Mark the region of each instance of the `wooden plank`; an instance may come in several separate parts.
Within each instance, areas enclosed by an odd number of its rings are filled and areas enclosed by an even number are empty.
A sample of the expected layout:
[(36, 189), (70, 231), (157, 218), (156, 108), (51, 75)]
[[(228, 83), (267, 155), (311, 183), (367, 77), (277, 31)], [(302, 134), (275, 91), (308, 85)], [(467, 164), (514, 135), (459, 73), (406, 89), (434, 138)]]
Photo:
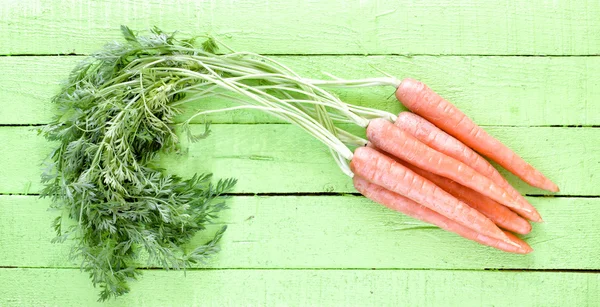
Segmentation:
[[(279, 56), (275, 58), (308, 77), (326, 78), (320, 71), (326, 71), (345, 78), (364, 78), (382, 75), (372, 67), (380, 68), (401, 78), (410, 77), (421, 79), (461, 109), (480, 125), (507, 125), (516, 126), (539, 125), (600, 125), (600, 57), (502, 57), (452, 56), (442, 57), (420, 56), (411, 57), (397, 56)], [(58, 92), (60, 82), (68, 76), (69, 72), (84, 57), (2, 57), (0, 61), (0, 70), (4, 72), (0, 77), (0, 124), (34, 124), (47, 123), (52, 116), (54, 108), (50, 102), (52, 96)], [(344, 90), (332, 90), (348, 103), (381, 109), (396, 113), (402, 109), (393, 95), (393, 88), (380, 87), (364, 89)], [(272, 117), (259, 112), (243, 110), (227, 113), (220, 113), (210, 117), (213, 123), (256, 123), (279, 122)], [(190, 104), (189, 111), (182, 117), (187, 118), (194, 110), (232, 106), (230, 102), (210, 100)]]
[(83, 1), (67, 2), (56, 0), (28, 0), (24, 1), (9, 1), (0, 7), (1, 54), (30, 54), (89, 53), (107, 42), (120, 38), (119, 26), (124, 23), (135, 29), (146, 29), (156, 25), (166, 30), (197, 34), (208, 32), (239, 51), (245, 49), (263, 53), (306, 54), (489, 54), (497, 55), (530, 54), (545, 54), (572, 55), (597, 54), (600, 49), (600, 22), (597, 17), (600, 13), (600, 3), (596, 1), (547, 1), (543, 0), (516, 2), (508, 0), (496, 1), (463, 0), (458, 2), (449, 0), (419, 1), (407, 0), (349, 1), (292, 1), (282, 0), (260, 1), (196, 1), (192, 0), (143, 2), (132, 0)]
[[(212, 268), (402, 268), (473, 269), (496, 268), (531, 269), (600, 269), (598, 254), (600, 235), (600, 215), (596, 214), (600, 205), (599, 198), (528, 198), (543, 216), (545, 223), (533, 225), (533, 231), (524, 238), (536, 251), (526, 256), (505, 253), (464, 239), (454, 234), (436, 228), (420, 227), (426, 225), (359, 196), (249, 197), (233, 197), (227, 202), (231, 209), (223, 212), (216, 226), (194, 238), (192, 245), (200, 244), (223, 223), (229, 226), (221, 242), (222, 251), (205, 266)], [(32, 196), (0, 196), (0, 247), (0, 266), (30, 267), (77, 268), (81, 263), (68, 261), (69, 242), (62, 244), (49, 243), (55, 234), (49, 225), (58, 214), (47, 210), (49, 202)]]
[(68, 77), (70, 72), (75, 66), (77, 62), (84, 59), (80, 57), (1, 57), (0, 62), (0, 68), (3, 73), (0, 76), (0, 124), (37, 124), (50, 122), (54, 114), (55, 107), (51, 102), (52, 97), (58, 93), (60, 83)]
[[(206, 140), (186, 146), (179, 154), (168, 155), (161, 158), (161, 165), (171, 172), (188, 177), (194, 173), (213, 172), (217, 178), (235, 177), (239, 179), (235, 192), (253, 193), (308, 192), (355, 192), (350, 179), (340, 171), (326, 147), (297, 127), (285, 124), (233, 125), (224, 124), (211, 126), (213, 133)], [(600, 187), (597, 176), (600, 172), (600, 161), (597, 154), (600, 150), (600, 143), (592, 141), (600, 139), (600, 129), (591, 128), (527, 127), (486, 127), (490, 133), (509, 146), (559, 185), (563, 195), (600, 195)], [(0, 152), (0, 193), (36, 193), (41, 187), (39, 181), (43, 159), (51, 152), (51, 144), (36, 134), (35, 128), (23, 127), (1, 127), (0, 138), (3, 142)], [(521, 193), (544, 193), (529, 186), (505, 171), (500, 170)], [(203, 125), (195, 125), (196, 133), (203, 131)]]
[(137, 281), (132, 283), (132, 291), (119, 299), (102, 304), (97, 303), (97, 290), (92, 287), (85, 274), (75, 270), (17, 269), (0, 269), (0, 305), (7, 306), (165, 306), (334, 306), (539, 306), (593, 306), (598, 304), (600, 289), (600, 274), (548, 272), (493, 272), (414, 270), (279, 270), (189, 271), (185, 277), (181, 272), (148, 271)]

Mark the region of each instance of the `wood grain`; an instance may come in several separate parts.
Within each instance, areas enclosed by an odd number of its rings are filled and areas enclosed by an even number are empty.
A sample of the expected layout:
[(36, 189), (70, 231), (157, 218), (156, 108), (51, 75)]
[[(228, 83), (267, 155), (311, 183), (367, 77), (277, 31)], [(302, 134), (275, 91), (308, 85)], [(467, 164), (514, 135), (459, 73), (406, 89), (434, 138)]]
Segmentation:
[[(217, 224), (205, 232), (198, 233), (190, 248), (203, 243), (221, 225), (226, 224), (228, 228), (220, 244), (222, 249), (205, 267), (234, 269), (243, 268), (364, 268), (399, 268), (472, 269), (499, 268), (522, 269), (577, 269), (600, 270), (598, 251), (600, 217), (596, 213), (600, 207), (600, 198), (528, 198), (544, 218), (545, 223), (535, 224), (531, 233), (523, 237), (534, 249), (533, 253), (524, 256), (505, 253), (478, 244), (437, 228), (428, 227), (423, 223), (386, 208), (363, 197), (353, 196), (289, 196), (267, 197), (238, 196), (228, 200), (229, 210), (222, 212)], [(49, 201), (32, 196), (0, 196), (0, 247), (0, 266), (64, 268), (77, 268), (81, 263), (68, 261), (70, 242), (59, 244), (49, 243), (55, 235), (50, 223), (60, 213), (48, 210)]]
[[(253, 193), (328, 192), (356, 192), (350, 179), (341, 172), (325, 146), (299, 128), (288, 124), (277, 125), (269, 124), (239, 125), (211, 125), (212, 135), (201, 142), (190, 144), (183, 143), (181, 153), (162, 156), (160, 164), (170, 172), (185, 176), (206, 172), (214, 173), (217, 178), (234, 177), (240, 179), (234, 192)], [(597, 176), (600, 172), (600, 143), (592, 140), (600, 140), (600, 129), (591, 128), (527, 127), (486, 127), (487, 130), (558, 184), (562, 195), (600, 195)], [(0, 150), (0, 193), (37, 193), (41, 187), (39, 178), (43, 167), (42, 162), (51, 151), (52, 145), (38, 135), (34, 127), (0, 127), (0, 139), (3, 143)], [(522, 193), (540, 194), (545, 192), (528, 186), (514, 176), (499, 168), (509, 181)], [(194, 125), (195, 133), (203, 132), (204, 125)]]
[[(344, 78), (363, 78), (383, 75), (373, 67), (382, 69), (400, 78), (409, 77), (420, 79), (456, 105), (480, 125), (536, 126), (541, 125), (600, 125), (600, 57), (510, 57), (448, 56), (444, 57), (418, 56), (412, 57), (394, 56), (279, 56), (275, 58), (307, 77), (326, 78), (320, 71), (325, 71)], [(48, 122), (55, 110), (50, 101), (59, 90), (59, 85), (68, 75), (70, 71), (84, 57), (0, 57), (0, 93), (0, 124), (39, 124)], [(381, 109), (396, 113), (403, 109), (393, 95), (393, 88), (376, 87), (364, 89), (342, 90), (332, 90), (343, 100), (349, 103)], [(214, 123), (267, 123), (280, 121), (264, 113), (243, 110), (216, 114), (208, 118)], [(196, 110), (233, 106), (229, 101), (207, 100), (190, 104), (188, 112), (181, 117), (186, 118)]]
[[(47, 123), (55, 110), (49, 101), (81, 56), (55, 56), (59, 54), (90, 54), (108, 42), (121, 39), (119, 28), (122, 23), (140, 31), (156, 25), (168, 31), (180, 30), (184, 35), (209, 33), (235, 49), (270, 54), (306, 76), (323, 78), (322, 70), (347, 79), (380, 76), (374, 66), (400, 78), (421, 79), (560, 185), (562, 197), (527, 197), (546, 220), (525, 237), (536, 251), (526, 256), (506, 254), (430, 227), (356, 195), (314, 196), (236, 196), (230, 199), (230, 207), (207, 233), (198, 233), (191, 245), (199, 244), (217, 227), (226, 223), (229, 227), (221, 242), (222, 250), (206, 266), (183, 273), (148, 270), (132, 286), (131, 293), (104, 306), (462, 306), (596, 306), (600, 301), (599, 216), (600, 129), (582, 126), (600, 127), (600, 1), (547, 1), (407, 0), (333, 1), (101, 0), (66, 1), (50, 0), (6, 0), (0, 7), (0, 170), (0, 306), (94, 306), (98, 294), (87, 274), (79, 272), (78, 262), (68, 260), (69, 244), (50, 244), (53, 234), (50, 223), (58, 213), (47, 209), (50, 202), (33, 195), (1, 195), (39, 193), (41, 164), (52, 145), (36, 134), (35, 127), (12, 127)], [(325, 147), (296, 127), (285, 125), (262, 113), (242, 111), (213, 116), (213, 135), (201, 143), (185, 144), (180, 153), (162, 157), (160, 164), (172, 172), (189, 177), (195, 172), (214, 172), (217, 178), (234, 176), (240, 180), (235, 193), (355, 193), (350, 180), (339, 171)], [(386, 87), (355, 90), (334, 90), (344, 101), (398, 113), (402, 108)], [(230, 102), (213, 100), (191, 103), (189, 112), (201, 108), (230, 106)], [(542, 194), (508, 174), (507, 179), (522, 193)]]
[(125, 297), (103, 304), (95, 303), (97, 292), (87, 280), (87, 275), (76, 270), (16, 269), (0, 269), (0, 305), (5, 306), (212, 306), (421, 306), (570, 306), (595, 306), (600, 298), (600, 274), (541, 272), (489, 272), (417, 270), (234, 270), (188, 271), (185, 277), (182, 272), (147, 271), (139, 281), (132, 282), (132, 292)]
[(177, 30), (189, 34), (200, 34), (208, 32), (237, 50), (250, 50), (261, 53), (280, 54), (442, 54), (513, 55), (517, 54), (538, 55), (596, 55), (600, 49), (600, 19), (600, 1), (516, 1), (441, 0), (425, 1), (403, 0), (351, 1), (338, 0), (332, 1), (273, 0), (269, 1), (244, 0), (240, 1), (192, 0), (164, 1), (107, 0), (103, 1), (9, 0), (0, 7), (0, 54), (34, 54), (89, 53), (106, 43), (120, 38), (119, 25), (124, 24), (143, 31), (155, 25), (169, 31)]

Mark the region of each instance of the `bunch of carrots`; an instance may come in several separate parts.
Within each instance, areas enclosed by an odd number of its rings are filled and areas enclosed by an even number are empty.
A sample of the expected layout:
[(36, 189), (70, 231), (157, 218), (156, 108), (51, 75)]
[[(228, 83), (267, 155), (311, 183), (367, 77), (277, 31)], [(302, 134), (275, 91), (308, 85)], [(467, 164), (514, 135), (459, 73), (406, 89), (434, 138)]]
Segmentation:
[[(111, 43), (81, 62), (72, 72), (64, 86), (53, 100), (60, 111), (52, 122), (41, 130), (47, 139), (58, 145), (50, 156), (49, 166), (42, 176), (46, 186), (41, 196), (51, 197), (53, 208), (62, 208), (76, 223), (63, 228), (61, 214), (53, 221), (59, 243), (70, 237), (77, 239), (70, 255), (82, 258), (82, 267), (89, 272), (94, 284), (102, 287), (100, 301), (129, 292), (127, 282), (141, 272), (134, 266), (143, 248), (152, 263), (175, 269), (190, 267), (217, 251), (216, 244), (226, 229), (219, 230), (208, 243), (187, 252), (185, 247), (194, 233), (208, 224), (225, 205), (215, 199), (234, 185), (236, 179), (232, 178), (211, 185), (207, 174), (185, 179), (165, 173), (154, 163), (158, 152), (175, 150), (179, 141), (175, 130), (178, 125), (195, 142), (209, 135), (208, 123), (204, 135), (192, 135), (189, 125), (194, 118), (220, 112), (247, 109), (265, 112), (301, 128), (328, 147), (336, 163), (343, 173), (351, 177), (357, 190), (375, 202), (480, 243), (513, 253), (529, 253), (533, 249), (514, 234), (526, 234), (532, 229), (528, 221), (541, 222), (541, 215), (498, 172), (483, 156), (488, 157), (533, 186), (554, 192), (559, 188), (508, 148), (489, 135), (459, 110), (423, 84), (412, 79), (398, 80), (392, 76), (351, 80), (334, 77), (329, 80), (305, 78), (273, 58), (249, 52), (238, 52), (208, 36), (199, 46), (193, 38), (180, 39), (155, 27), (149, 35), (141, 35), (122, 25), (124, 41)], [(392, 85), (399, 101), (412, 111), (393, 114), (386, 111), (345, 103), (325, 87), (352, 88)], [(202, 109), (180, 123), (175, 120), (191, 102), (201, 102)], [(367, 140), (344, 128), (352, 125), (366, 129)], [(214, 97), (236, 103), (234, 107), (220, 107), (211, 102)], [(221, 46), (227, 49), (225, 53), (218, 51)]]
[(466, 238), (507, 252), (525, 254), (533, 251), (531, 247), (512, 233), (527, 234), (532, 230), (528, 221), (543, 222), (537, 211), (483, 156), (496, 162), (532, 186), (553, 192), (559, 192), (558, 186), (525, 161), (509, 148), (483, 130), (455, 106), (441, 97), (421, 82), (411, 79), (404, 79), (399, 85), (395, 93), (398, 100), (412, 112), (401, 112), (394, 123), (383, 119), (372, 119), (367, 128), (368, 145), (355, 149), (350, 165), (354, 174), (353, 181), (355, 188), (362, 194), (374, 201), (412, 217), (455, 233)]

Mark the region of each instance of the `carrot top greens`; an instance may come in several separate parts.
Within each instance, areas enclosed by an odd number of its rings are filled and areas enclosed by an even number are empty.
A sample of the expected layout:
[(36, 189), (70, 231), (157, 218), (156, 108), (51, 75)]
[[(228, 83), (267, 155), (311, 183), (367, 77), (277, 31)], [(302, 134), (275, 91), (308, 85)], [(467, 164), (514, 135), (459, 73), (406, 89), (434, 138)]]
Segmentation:
[[(353, 123), (365, 128), (371, 118), (384, 117), (394, 121), (395, 116), (387, 112), (345, 104), (334, 95), (320, 88), (327, 85), (348, 87), (398, 84), (394, 78), (382, 78), (344, 81), (339, 79), (326, 81), (303, 78), (275, 60), (247, 52), (231, 52), (218, 55), (216, 41), (208, 37), (198, 48), (191, 40), (179, 39), (156, 28), (147, 36), (136, 35), (128, 27), (121, 27), (126, 42), (110, 44), (84, 61), (75, 68), (54, 101), (58, 107), (59, 115), (40, 131), (46, 138), (58, 145), (50, 155), (50, 165), (41, 177), (46, 185), (41, 195), (53, 199), (53, 206), (65, 210), (75, 223), (63, 226), (61, 215), (54, 222), (58, 243), (72, 237), (75, 242), (71, 256), (82, 261), (82, 268), (89, 273), (94, 284), (101, 287), (100, 301), (129, 292), (127, 281), (139, 274), (139, 255), (142, 250), (149, 255), (148, 263), (166, 268), (181, 269), (198, 263), (217, 251), (217, 243), (226, 228), (218, 231), (211, 241), (190, 250), (185, 246), (196, 232), (204, 229), (225, 206), (222, 196), (234, 186), (236, 179), (224, 179), (212, 184), (210, 174), (200, 174), (188, 179), (169, 174), (156, 165), (157, 153), (177, 151), (179, 141), (174, 129), (179, 125), (189, 138), (196, 142), (209, 135), (208, 124), (203, 135), (192, 135), (188, 126), (195, 117), (234, 109), (247, 108), (262, 110), (301, 127), (328, 146), (341, 169), (351, 177), (348, 162), (353, 156), (348, 146), (363, 146), (367, 141), (337, 127), (335, 123)], [(236, 107), (224, 109), (205, 109), (178, 125), (174, 119), (191, 100), (210, 102), (210, 98), (219, 96), (240, 104)]]
[(129, 292), (127, 280), (139, 274), (135, 264), (141, 247), (149, 256), (149, 263), (167, 268), (184, 268), (197, 263), (218, 250), (216, 244), (225, 229), (221, 228), (209, 242), (196, 248), (187, 250), (184, 246), (197, 231), (202, 230), (226, 205), (217, 199), (234, 186), (235, 179), (221, 180), (212, 185), (210, 174), (196, 175), (188, 179), (166, 174), (153, 164), (159, 151), (173, 151), (177, 149), (178, 138), (174, 131), (174, 116), (182, 110), (172, 104), (185, 95), (176, 91), (187, 84), (176, 77), (159, 77), (150, 73), (146, 74), (137, 64), (142, 58), (173, 53), (173, 38), (156, 30), (151, 37), (136, 37), (127, 28), (123, 28), (127, 43), (110, 45), (79, 65), (54, 100), (61, 114), (41, 131), (50, 140), (59, 143), (51, 155), (52, 163), (42, 176), (46, 184), (41, 196), (52, 198), (54, 207), (64, 208), (77, 223), (63, 227), (61, 215), (55, 219), (54, 227), (58, 234), (54, 241), (63, 241), (69, 237), (75, 238), (72, 256), (82, 260), (82, 268), (89, 272), (92, 282), (102, 288), (100, 301)]

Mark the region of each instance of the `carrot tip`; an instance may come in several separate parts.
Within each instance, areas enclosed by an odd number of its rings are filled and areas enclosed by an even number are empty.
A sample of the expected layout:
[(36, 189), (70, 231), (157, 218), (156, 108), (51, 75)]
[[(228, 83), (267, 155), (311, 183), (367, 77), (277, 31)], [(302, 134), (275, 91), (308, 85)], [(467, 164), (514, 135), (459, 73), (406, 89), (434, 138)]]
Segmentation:
[(550, 181), (548, 181), (548, 183), (543, 187), (544, 189), (555, 193), (560, 191), (560, 189), (554, 182)]
[(529, 234), (531, 232), (532, 228), (531, 224), (530, 224), (526, 221), (524, 222), (527, 223), (517, 227), (513, 230), (512, 231), (518, 234), (525, 235)]
[(536, 214), (533, 214), (529, 219), (530, 221), (538, 223), (542, 223), (544, 222), (541, 216), (536, 212)]
[(505, 239), (507, 240), (503, 240), (507, 243), (516, 247), (520, 249), (524, 249), (522, 248), (524, 247), (519, 244), (509, 239)]
[(527, 246), (523, 246), (521, 249), (523, 253), (524, 254), (528, 254), (534, 251), (530, 246), (526, 245)]
[(518, 203), (513, 203), (514, 208), (519, 208), (519, 210), (525, 212), (529, 213), (533, 213), (533, 211), (531, 209), (523, 207), (522, 204)]

